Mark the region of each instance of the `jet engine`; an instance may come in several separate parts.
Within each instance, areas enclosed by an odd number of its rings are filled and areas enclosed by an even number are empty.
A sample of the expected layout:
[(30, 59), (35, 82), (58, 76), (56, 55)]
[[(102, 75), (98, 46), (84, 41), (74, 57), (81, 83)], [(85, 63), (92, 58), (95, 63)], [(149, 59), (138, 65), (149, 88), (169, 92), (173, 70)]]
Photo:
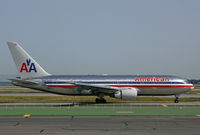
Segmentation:
[(125, 88), (123, 89), (122, 89), (115, 93), (114, 96), (115, 98), (119, 98), (123, 100), (135, 100), (137, 96), (137, 94), (139, 90), (140, 89), (134, 88)]
[(83, 90), (82, 89), (81, 94), (88, 95), (92, 94), (92, 91), (90, 90)]

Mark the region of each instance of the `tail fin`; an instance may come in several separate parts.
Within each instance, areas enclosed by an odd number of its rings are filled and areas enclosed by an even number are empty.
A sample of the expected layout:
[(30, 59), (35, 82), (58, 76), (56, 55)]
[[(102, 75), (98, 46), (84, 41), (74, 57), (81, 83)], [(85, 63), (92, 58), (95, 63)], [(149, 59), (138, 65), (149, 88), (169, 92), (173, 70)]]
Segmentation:
[(12, 55), (14, 61), (17, 67), (17, 69), (22, 79), (36, 77), (38, 77), (47, 76), (51, 74), (49, 74), (34, 60), (22, 47), (16, 43), (12, 42), (7, 42), (9, 49)]

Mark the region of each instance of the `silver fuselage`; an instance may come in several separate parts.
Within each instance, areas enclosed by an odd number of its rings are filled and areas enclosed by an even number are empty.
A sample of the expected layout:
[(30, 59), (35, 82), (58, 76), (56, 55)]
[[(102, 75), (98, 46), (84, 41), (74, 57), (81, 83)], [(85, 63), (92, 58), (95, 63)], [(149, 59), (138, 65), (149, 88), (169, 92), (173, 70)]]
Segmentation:
[(32, 82), (37, 82), (37, 85), (30, 85), (18, 83), (14, 83), (15, 85), (19, 85), (19, 86), (31, 88), (49, 92), (54, 93), (65, 95), (96, 95), (93, 93), (84, 93), (84, 90), (77, 89), (75, 85), (72, 84), (74, 83), (80, 83), (96, 85), (101, 86), (108, 86), (122, 88), (132, 87), (139, 88), (138, 95), (154, 96), (155, 95), (178, 95), (182, 93), (184, 93), (190, 90), (194, 87), (191, 83), (187, 82), (187, 80), (180, 77), (173, 76), (167, 75), (52, 75), (50, 76), (33, 78), (29, 79), (25, 79)]

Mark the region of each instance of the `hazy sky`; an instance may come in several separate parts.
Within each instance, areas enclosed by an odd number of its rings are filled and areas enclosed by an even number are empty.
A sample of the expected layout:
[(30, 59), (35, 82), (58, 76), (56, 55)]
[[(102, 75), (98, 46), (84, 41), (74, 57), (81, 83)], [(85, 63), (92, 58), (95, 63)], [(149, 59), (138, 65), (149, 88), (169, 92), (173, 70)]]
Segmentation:
[(16, 41), (48, 72), (52, 74), (170, 74), (190, 78), (200, 78), (200, 0), (147, 0), (97, 0), (41, 0), (0, 0), (0, 74), (17, 74), (16, 68), (9, 52), (6, 41)]

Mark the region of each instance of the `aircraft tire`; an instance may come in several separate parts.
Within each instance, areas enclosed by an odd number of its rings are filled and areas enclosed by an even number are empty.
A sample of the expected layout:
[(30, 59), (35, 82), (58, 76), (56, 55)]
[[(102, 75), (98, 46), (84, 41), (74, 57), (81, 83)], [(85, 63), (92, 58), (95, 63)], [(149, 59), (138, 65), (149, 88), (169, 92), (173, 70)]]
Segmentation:
[(100, 99), (99, 98), (95, 98), (97, 99), (95, 100), (97, 104), (100, 103)]
[(176, 98), (174, 102), (176, 103), (179, 103), (179, 100), (177, 99)]
[(106, 100), (104, 99), (95, 98), (97, 99), (95, 100), (97, 104), (102, 103), (106, 103)]
[(102, 99), (102, 103), (106, 103), (106, 100), (104, 99)]

